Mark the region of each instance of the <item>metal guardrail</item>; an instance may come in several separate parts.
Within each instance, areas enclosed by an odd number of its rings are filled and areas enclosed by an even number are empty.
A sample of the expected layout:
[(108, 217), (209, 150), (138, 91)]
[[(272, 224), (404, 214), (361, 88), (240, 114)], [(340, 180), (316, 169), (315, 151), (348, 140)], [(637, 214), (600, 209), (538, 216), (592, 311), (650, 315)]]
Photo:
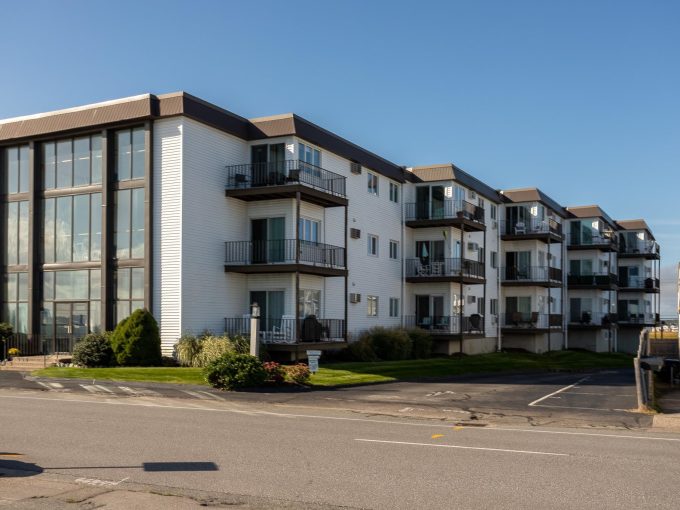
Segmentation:
[(569, 285), (596, 286), (609, 286), (618, 284), (618, 278), (616, 274), (610, 273), (595, 273), (591, 274), (568, 274), (567, 280)]
[[(345, 248), (321, 243), (292, 239), (283, 239), (279, 240), (257, 241), (235, 241), (225, 242), (225, 265), (246, 265), (284, 263), (296, 263), (299, 259), (300, 263), (318, 266), (341, 268), (345, 268)], [(299, 246), (298, 257), (295, 256)]]
[(569, 324), (573, 325), (576, 324), (584, 326), (604, 326), (606, 327), (616, 323), (618, 319), (617, 315), (612, 313), (594, 313), (585, 311), (578, 314), (569, 314)]
[(5, 360), (9, 358), (9, 350), (15, 348), (19, 350), (17, 357), (46, 355), (61, 354), (67, 354), (73, 352), (74, 345), (82, 338), (66, 337), (47, 337), (37, 334), (13, 334), (10, 338), (5, 341), (0, 340), (0, 360)]
[(502, 277), (502, 281), (530, 281), (542, 282), (549, 281), (562, 282), (562, 271), (561, 269), (548, 266), (511, 266), (507, 267), (503, 267), (501, 273)]
[(287, 161), (264, 163), (255, 163), (226, 166), (226, 172), (227, 176), (226, 189), (258, 188), (272, 186), (280, 186), (292, 184), (299, 184), (341, 197), (346, 197), (346, 177), (300, 160), (285, 160)]
[(561, 237), (563, 234), (562, 224), (553, 219), (549, 219), (541, 220), (533, 218), (532, 219), (521, 221), (509, 221), (505, 220), (500, 222), (501, 235), (528, 236), (539, 234), (553, 234)]
[(568, 246), (581, 246), (598, 248), (596, 247), (612, 248), (616, 249), (618, 246), (618, 239), (616, 235), (612, 233), (600, 233), (594, 232), (589, 235), (584, 235), (583, 233), (575, 234), (567, 234)]
[(645, 240), (637, 240), (637, 242), (630, 243), (623, 238), (621, 238), (619, 242), (619, 252), (622, 254), (637, 254), (644, 255), (648, 254), (653, 255), (660, 255), (660, 247), (655, 241)]
[(484, 317), (480, 314), (472, 314), (461, 318), (459, 315), (445, 316), (425, 316), (419, 317), (414, 315), (404, 316), (404, 326), (408, 328), (419, 328), (427, 331), (433, 335), (445, 335), (465, 333), (476, 333), (483, 334), (485, 326), (484, 321)]
[(404, 204), (406, 221), (432, 220), (455, 219), (465, 219), (481, 223), (484, 223), (484, 208), (480, 207), (464, 200), (455, 200), (449, 199), (436, 204), (430, 201), (406, 203)]
[(418, 257), (413, 259), (406, 259), (405, 273), (407, 277), (456, 277), (485, 278), (485, 267), (484, 263), (468, 259), (454, 258), (436, 260), (432, 259), (424, 261)]
[(506, 328), (529, 329), (535, 329), (562, 328), (562, 314), (549, 314), (534, 312), (509, 312), (501, 315), (502, 321), (501, 327)]
[[(345, 321), (341, 319), (321, 319), (311, 316), (300, 319), (300, 335), (296, 334), (296, 319), (289, 317), (282, 318), (260, 317), (259, 335), (261, 343), (282, 344), (294, 344), (300, 342), (337, 342), (344, 341), (345, 335)], [(249, 315), (241, 317), (224, 318), (224, 333), (230, 336), (250, 336), (251, 319)]]

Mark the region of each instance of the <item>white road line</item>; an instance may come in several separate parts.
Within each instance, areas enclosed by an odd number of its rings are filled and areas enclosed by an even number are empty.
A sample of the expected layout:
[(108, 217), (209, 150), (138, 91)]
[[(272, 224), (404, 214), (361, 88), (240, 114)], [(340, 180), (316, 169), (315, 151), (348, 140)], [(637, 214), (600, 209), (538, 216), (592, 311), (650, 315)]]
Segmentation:
[(131, 388), (123, 386), (118, 386), (118, 388), (124, 392), (134, 396), (139, 396), (143, 394), (135, 390)]
[(634, 397), (634, 395), (632, 394), (621, 394), (615, 395), (604, 393), (600, 393), (582, 392), (578, 391), (576, 392), (572, 391), (565, 393), (568, 395), (588, 395), (599, 396), (620, 397)]
[(368, 439), (355, 439), (355, 441), (376, 443), (421, 446), (459, 449), (474, 450), (513, 453), (554, 456), (570, 456), (569, 454), (548, 452), (528, 451), (523, 450), (505, 449), (496, 448), (478, 447), (454, 445), (421, 443), (411, 442), (392, 441)]
[(225, 402), (226, 400), (216, 395), (212, 394), (208, 392), (198, 390), (200, 391), (197, 392), (205, 395), (213, 399), (221, 402)]
[(116, 393), (114, 391), (104, 386), (100, 385), (95, 385), (95, 389), (96, 388), (100, 390), (112, 394)]
[(581, 410), (585, 410), (606, 411), (631, 412), (631, 409), (621, 409), (599, 408), (586, 407), (572, 406), (563, 406), (557, 405), (539, 404), (534, 407), (553, 408), (574, 409)]
[(591, 376), (586, 376), (575, 383), (560, 389), (556, 391), (542, 397), (528, 404), (528, 406), (534, 406), (540, 402), (551, 397), (560, 393), (568, 390), (575, 387), (582, 382), (588, 379)]
[(62, 389), (64, 388), (62, 384), (55, 382), (48, 382), (47, 384), (51, 387), (55, 389)]
[(91, 393), (97, 394), (101, 392), (93, 385), (88, 385), (80, 384), (79, 386)]
[[(185, 410), (229, 413), (245, 415), (264, 415), (281, 418), (301, 418), (332, 421), (341, 421), (371, 423), (383, 425), (395, 425), (426, 428), (451, 429), (455, 424), (428, 423), (357, 418), (285, 413), (278, 413), (269, 411), (249, 410), (250, 411), (230, 408), (213, 408), (203, 407), (199, 409), (194, 407), (166, 405), (156, 402), (134, 402), (119, 400), (88, 400), (72, 398), (56, 398), (13, 395), (0, 395), (0, 399), (29, 400), (46, 401), (56, 403), (68, 402), (73, 403), (104, 405), (115, 405), (149, 407), (165, 409)], [(652, 440), (674, 442), (680, 442), (680, 438), (657, 437), (580, 432), (545, 430), (498, 427), (462, 427), (467, 431), (505, 431), (530, 433), (601, 437), (619, 439)]]
[(196, 392), (189, 390), (180, 390), (180, 391), (193, 397), (198, 399), (205, 400), (207, 399), (205, 395), (202, 395)]
[(38, 384), (49, 390), (54, 389), (46, 383), (38, 381), (34, 381)]

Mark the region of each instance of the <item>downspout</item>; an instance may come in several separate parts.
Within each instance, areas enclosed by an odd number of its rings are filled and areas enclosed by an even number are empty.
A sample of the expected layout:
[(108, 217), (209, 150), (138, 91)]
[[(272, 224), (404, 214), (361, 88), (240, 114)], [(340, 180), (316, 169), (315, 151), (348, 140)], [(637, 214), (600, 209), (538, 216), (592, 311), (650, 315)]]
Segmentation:
[(548, 352), (551, 352), (551, 337), (552, 339), (551, 330), (551, 308), (552, 286), (550, 278), (550, 265), (551, 245), (550, 230), (548, 226), (547, 241), (548, 244), (546, 261), (548, 272), (547, 270), (548, 284), (548, 348)]
[(501, 320), (501, 290), (500, 263), (502, 250), (501, 249), (501, 229), (499, 220), (500, 214), (500, 203), (497, 207), (496, 219), (497, 229), (497, 256), (496, 275), (497, 297), (497, 307), (496, 311), (497, 317), (496, 323), (497, 331), (497, 350), (499, 353), (502, 349)]
[[(567, 317), (566, 302), (568, 281), (568, 263), (567, 256), (568, 251), (567, 250), (566, 235), (562, 231), (561, 255), (562, 277), (562, 286), (561, 299), (562, 323), (564, 346), (564, 350), (568, 349), (568, 336), (569, 332), (567, 326), (568, 322)], [(564, 221), (561, 223), (564, 225)], [(567, 265), (565, 266), (566, 261)]]
[(404, 310), (406, 309), (405, 298), (405, 255), (404, 257), (405, 249), (405, 208), (404, 206), (406, 183), (405, 179), (401, 191), (400, 210), (401, 208), (400, 249), (399, 253), (401, 265), (400, 284), (400, 308), (399, 312), (401, 328), (405, 328), (404, 315)]

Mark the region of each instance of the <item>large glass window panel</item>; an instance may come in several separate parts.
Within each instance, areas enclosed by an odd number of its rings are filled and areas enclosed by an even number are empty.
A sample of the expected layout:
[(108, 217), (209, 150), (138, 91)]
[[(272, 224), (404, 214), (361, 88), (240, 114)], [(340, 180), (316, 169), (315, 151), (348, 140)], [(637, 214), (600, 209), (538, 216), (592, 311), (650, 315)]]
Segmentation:
[(19, 189), (19, 149), (16, 147), (5, 149), (6, 157), (5, 166), (7, 174), (7, 190), (8, 194), (13, 194), (18, 193)]
[(56, 199), (56, 229), (55, 233), (56, 249), (56, 262), (70, 262), (72, 259), (72, 196), (60, 197)]
[(74, 186), (81, 186), (90, 184), (90, 137), (75, 138), (73, 143), (74, 157)]
[(90, 312), (89, 316), (91, 332), (97, 333), (102, 331), (101, 320), (101, 305), (100, 301), (90, 301)]
[(28, 253), (29, 231), (28, 233), (29, 225), (29, 205), (28, 201), (19, 202), (19, 221), (18, 225), (19, 229), (18, 236), (18, 264), (28, 264)]
[(100, 184), (102, 179), (102, 159), (101, 136), (97, 135), (91, 137), (91, 184)]
[(9, 273), (7, 277), (5, 288), (5, 296), (7, 301), (16, 301), (17, 299), (18, 278), (18, 274), (14, 273)]
[(29, 189), (29, 150), (28, 146), (23, 146), (19, 148), (19, 187), (18, 191), (21, 193), (26, 193)]
[(72, 145), (71, 140), (67, 140), (57, 142), (56, 147), (56, 165), (56, 188), (68, 188), (73, 186), (73, 162)]
[(14, 265), (18, 263), (18, 239), (19, 217), (19, 203), (17, 202), (7, 203), (7, 222), (6, 251), (6, 259), (8, 265)]
[(116, 300), (129, 300), (131, 296), (130, 295), (130, 269), (126, 268), (120, 268), (116, 273)]
[(43, 299), (47, 301), (53, 300), (55, 296), (55, 273), (50, 271), (48, 272), (43, 272)]
[(55, 260), (55, 211), (56, 201), (53, 197), (49, 199), (45, 199), (43, 203), (44, 211), (43, 213), (44, 217), (44, 263), (53, 263)]
[(145, 132), (144, 128), (137, 128), (132, 131), (132, 173), (131, 175), (132, 179), (144, 178), (145, 172)]
[(132, 196), (131, 241), (131, 258), (144, 258), (144, 234), (145, 230), (144, 197), (144, 189), (142, 188), (132, 189)]
[(78, 271), (60, 271), (55, 273), (55, 300), (88, 300), (89, 296), (89, 270), (80, 270)]
[(130, 297), (134, 300), (144, 300), (144, 268), (131, 268), (131, 288)]
[(17, 297), (19, 301), (28, 301), (28, 273), (18, 273), (17, 276), (18, 279), (17, 284), (18, 295)]
[(131, 134), (130, 130), (116, 132), (116, 174), (118, 180), (129, 180), (131, 177), (131, 152), (132, 148), (131, 143)]
[(73, 207), (73, 214), (74, 228), (73, 233), (74, 237), (73, 250), (73, 261), (77, 262), (89, 260), (90, 234), (90, 195), (78, 195), (73, 197), (74, 202)]
[(98, 193), (91, 195), (91, 201), (90, 205), (91, 213), (90, 238), (90, 260), (95, 261), (101, 260), (101, 241), (102, 219), (102, 195)]
[(97, 300), (101, 299), (101, 272), (98, 268), (90, 271), (90, 299)]
[(116, 217), (114, 239), (115, 237), (116, 256), (119, 259), (125, 259), (130, 257), (130, 224), (131, 190), (124, 190), (116, 192)]
[(49, 190), (55, 188), (56, 182), (55, 178), (56, 162), (56, 157), (55, 153), (56, 147), (54, 142), (51, 142), (43, 144), (43, 167), (44, 189)]

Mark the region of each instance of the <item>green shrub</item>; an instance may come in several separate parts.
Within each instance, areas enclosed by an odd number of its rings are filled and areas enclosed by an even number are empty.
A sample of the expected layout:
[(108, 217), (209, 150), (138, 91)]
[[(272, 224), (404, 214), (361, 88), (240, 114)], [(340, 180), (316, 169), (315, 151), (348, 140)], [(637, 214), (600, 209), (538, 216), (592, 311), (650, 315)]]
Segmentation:
[(110, 333), (90, 333), (75, 344), (72, 356), (72, 360), (74, 364), (84, 367), (107, 367), (113, 364), (114, 358), (110, 340)]
[(411, 355), (412, 348), (410, 339), (408, 334), (402, 329), (391, 328), (391, 329), (378, 326), (368, 330), (367, 335), (371, 338), (370, 342), (373, 350), (378, 358), (385, 361), (402, 360), (408, 359)]
[(111, 338), (111, 343), (115, 358), (118, 364), (122, 366), (161, 366), (161, 343), (157, 324), (151, 313), (145, 309), (138, 309), (118, 324)]
[[(241, 354), (250, 354), (250, 339), (242, 335), (238, 335), (231, 338), (232, 343), (234, 352)], [(262, 344), (261, 347), (261, 352), (264, 351)]]
[(362, 334), (356, 341), (352, 341), (348, 346), (347, 349), (349, 360), (371, 362), (379, 361), (379, 359), (375, 353), (372, 346), (371, 337), (366, 334)]
[(412, 344), (411, 359), (422, 359), (431, 357), (432, 351), (432, 338), (428, 332), (420, 328), (413, 328), (406, 330)]
[(193, 359), (192, 366), (200, 368), (205, 367), (225, 354), (230, 352), (234, 352), (234, 346), (231, 340), (226, 336), (205, 336), (200, 339), (200, 349)]
[(284, 369), (280, 364), (276, 362), (271, 361), (269, 362), (264, 362), (263, 367), (267, 375), (266, 380), (267, 384), (273, 384), (277, 385), (284, 382), (286, 373)]
[(179, 340), (175, 346), (175, 351), (178, 362), (183, 366), (192, 367), (195, 359), (201, 349), (200, 340), (192, 335), (183, 335)]
[(0, 341), (3, 341), (11, 339), (10, 338), (13, 334), (13, 327), (11, 324), (4, 322), (0, 322)]
[(284, 366), (285, 378), (286, 381), (289, 382), (302, 385), (308, 383), (311, 375), (308, 365), (301, 363), (296, 363), (298, 364), (288, 366)]
[(265, 383), (267, 377), (267, 373), (262, 364), (258, 358), (247, 354), (237, 354), (229, 351), (208, 365), (204, 371), (205, 379), (211, 386), (227, 390), (232, 390), (247, 387), (254, 387), (259, 386)]

